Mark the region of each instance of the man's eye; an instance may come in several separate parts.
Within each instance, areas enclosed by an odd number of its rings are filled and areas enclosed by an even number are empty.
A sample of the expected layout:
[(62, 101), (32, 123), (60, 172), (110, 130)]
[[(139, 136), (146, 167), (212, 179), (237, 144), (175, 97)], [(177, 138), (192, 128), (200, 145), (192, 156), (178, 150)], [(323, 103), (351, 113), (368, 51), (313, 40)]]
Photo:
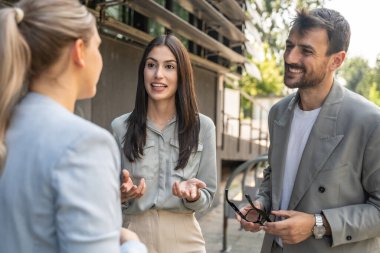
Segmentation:
[(303, 50), (303, 53), (306, 55), (311, 55), (313, 52), (310, 50)]

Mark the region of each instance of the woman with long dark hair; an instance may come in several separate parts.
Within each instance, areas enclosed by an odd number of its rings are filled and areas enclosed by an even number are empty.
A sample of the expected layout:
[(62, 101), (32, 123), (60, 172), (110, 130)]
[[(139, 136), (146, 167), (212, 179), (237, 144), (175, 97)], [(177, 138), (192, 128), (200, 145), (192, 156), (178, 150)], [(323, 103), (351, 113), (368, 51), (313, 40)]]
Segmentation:
[(152, 40), (144, 51), (139, 67), (135, 107), (132, 112), (116, 118), (112, 123), (114, 134), (123, 152), (122, 166), (128, 170), (128, 174), (134, 185), (121, 190), (126, 201), (124, 211), (124, 225), (137, 233), (148, 247), (149, 253), (168, 253), (205, 252), (205, 243), (199, 225), (194, 216), (194, 212), (205, 210), (211, 206), (216, 189), (216, 159), (215, 126), (211, 119), (199, 113), (196, 100), (193, 72), (188, 52), (181, 42), (172, 34), (160, 36)]

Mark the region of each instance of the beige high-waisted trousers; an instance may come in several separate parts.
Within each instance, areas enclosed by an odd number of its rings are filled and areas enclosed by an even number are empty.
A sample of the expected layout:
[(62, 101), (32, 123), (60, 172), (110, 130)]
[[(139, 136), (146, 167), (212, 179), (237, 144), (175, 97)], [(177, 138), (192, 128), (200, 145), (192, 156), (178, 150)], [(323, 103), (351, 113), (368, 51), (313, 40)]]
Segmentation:
[(199, 224), (194, 215), (194, 213), (178, 213), (161, 210), (152, 209), (143, 213), (135, 215), (125, 215), (124, 218), (123, 227), (126, 227), (135, 232), (143, 243), (147, 246), (149, 253), (206, 253), (205, 246), (205, 242)]

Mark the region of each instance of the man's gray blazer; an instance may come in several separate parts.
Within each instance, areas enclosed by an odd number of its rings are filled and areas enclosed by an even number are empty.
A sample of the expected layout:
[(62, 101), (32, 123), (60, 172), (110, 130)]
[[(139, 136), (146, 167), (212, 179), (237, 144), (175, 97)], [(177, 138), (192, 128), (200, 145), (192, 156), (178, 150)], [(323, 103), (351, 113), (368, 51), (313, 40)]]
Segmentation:
[[(332, 236), (317, 240), (312, 236), (305, 241), (295, 245), (284, 245), (284, 253), (295, 253), (338, 253), (380, 252), (380, 112), (379, 108), (362, 97), (346, 89), (335, 82), (319, 113), (303, 152), (288, 209), (314, 214), (323, 213), (330, 224), (332, 231)], [(294, 108), (298, 104), (299, 97), (297, 93), (289, 96), (272, 107), (269, 116), (270, 144), (269, 159), (270, 166), (265, 170), (264, 179), (257, 199), (262, 202), (267, 210), (278, 210), (280, 206), (283, 176), (287, 145)], [(266, 234), (263, 242), (262, 253), (270, 252), (274, 236)]]

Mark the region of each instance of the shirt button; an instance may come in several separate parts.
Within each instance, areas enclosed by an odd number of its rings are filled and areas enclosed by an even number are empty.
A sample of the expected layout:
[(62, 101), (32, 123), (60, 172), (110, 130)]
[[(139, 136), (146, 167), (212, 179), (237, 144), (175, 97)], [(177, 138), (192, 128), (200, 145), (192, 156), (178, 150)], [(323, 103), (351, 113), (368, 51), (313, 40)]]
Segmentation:
[(326, 189), (324, 188), (326, 187), (320, 186), (318, 189), (318, 190), (320, 193), (324, 193)]
[(352, 238), (349, 234), (347, 237), (346, 235), (346, 239), (349, 241), (353, 239)]

